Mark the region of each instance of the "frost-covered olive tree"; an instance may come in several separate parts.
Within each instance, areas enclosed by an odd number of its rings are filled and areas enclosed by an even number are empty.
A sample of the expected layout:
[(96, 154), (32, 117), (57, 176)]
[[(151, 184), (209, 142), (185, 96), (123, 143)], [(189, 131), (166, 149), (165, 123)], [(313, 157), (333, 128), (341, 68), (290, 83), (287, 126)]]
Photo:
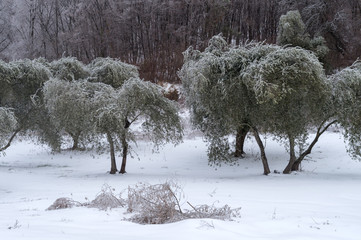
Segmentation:
[(99, 82), (89, 82), (88, 80), (70, 81), (61, 80), (54, 78), (45, 83), (43, 90), (46, 107), (56, 127), (67, 132), (71, 135), (78, 134), (86, 135), (92, 142), (101, 144), (104, 139), (100, 136), (105, 136), (109, 145), (111, 162), (110, 174), (117, 173), (116, 157), (116, 150), (121, 148), (122, 156), (122, 162), (120, 173), (126, 173), (126, 163), (130, 148), (130, 141), (137, 141), (134, 136), (132, 127), (134, 122), (138, 122), (144, 135), (151, 140), (156, 148), (167, 142), (171, 142), (175, 144), (179, 143), (182, 138), (182, 129), (177, 107), (174, 102), (169, 100), (163, 96), (161, 89), (156, 85), (136, 78), (132, 78), (125, 81), (122, 86), (116, 89), (109, 85)]
[(65, 57), (54, 61), (50, 63), (50, 69), (52, 72), (54, 77), (58, 78), (62, 80), (67, 80), (67, 81), (83, 79), (89, 77), (90, 73), (86, 65), (85, 65), (74, 57)]
[(93, 130), (91, 119), (92, 117), (92, 106), (89, 100), (89, 93), (84, 90), (87, 84), (84, 80), (75, 81), (59, 80), (58, 78), (54, 78), (44, 83), (43, 91), (45, 107), (49, 114), (51, 121), (59, 132), (65, 132), (70, 135), (73, 141), (72, 151), (79, 148), (79, 143), (83, 142)]
[(48, 80), (51, 75), (49, 70), (41, 61), (25, 59), (8, 63), (0, 62), (1, 75), (0, 80), (1, 85), (0, 94), (0, 106), (2, 107), (11, 108), (18, 122), (17, 126), (5, 147), (1, 148), (4, 150), (10, 146), (11, 142), (17, 134), (21, 131), (38, 128), (45, 128), (48, 124), (43, 124), (46, 119), (42, 116), (42, 112), (34, 102), (36, 99), (44, 82)]
[(97, 82), (101, 82), (113, 86), (111, 87), (117, 88), (121, 87), (125, 81), (129, 79), (135, 77), (133, 78), (139, 77), (139, 73), (137, 68), (133, 65), (128, 64), (120, 61), (121, 60), (110, 58), (97, 58), (91, 62), (88, 66), (91, 72), (91, 81)]
[[(45, 103), (45, 107), (49, 113), (51, 122), (59, 133), (65, 132), (70, 135), (73, 140), (72, 150), (78, 149), (81, 142), (86, 138), (90, 131), (91, 125), (89, 122), (89, 110), (84, 98), (79, 98), (78, 94), (81, 94), (80, 88), (82, 87), (82, 83), (74, 83), (71, 81), (79, 81), (87, 78), (90, 74), (87, 68), (84, 64), (73, 57), (68, 57), (57, 60), (50, 63), (49, 66), (55, 78), (45, 84), (43, 91)], [(53, 141), (61, 139), (58, 137), (54, 139), (48, 139)]]
[(6, 141), (8, 141), (11, 136), (16, 129), (17, 125), (17, 123), (16, 119), (14, 115), (10, 110), (6, 108), (0, 107), (0, 152), (6, 148)]
[[(331, 114), (328, 109), (331, 97), (331, 90), (324, 73), (323, 68), (318, 59), (312, 52), (298, 47), (282, 47), (274, 45), (251, 43), (233, 47), (227, 45), (222, 37), (216, 36), (211, 40), (208, 48), (203, 52), (197, 51), (190, 48), (185, 52), (185, 62), (179, 73), (187, 96), (187, 102), (191, 109), (192, 120), (196, 127), (203, 131), (209, 143), (208, 155), (211, 162), (218, 161), (230, 161), (228, 140), (230, 134), (239, 135), (235, 133), (244, 127), (252, 131), (259, 146), (265, 174), (270, 172), (267, 161), (264, 145), (259, 135), (259, 131), (272, 134), (278, 139), (287, 143), (290, 154), (290, 162), (283, 173), (288, 173), (292, 170), (298, 170), (301, 160), (309, 153), (321, 134), (328, 128)], [(295, 151), (296, 145), (303, 146), (309, 127), (318, 127), (318, 132), (310, 147), (297, 158)]]
[(350, 154), (355, 158), (361, 159), (361, 62), (357, 60), (352, 66), (348, 67), (337, 73), (331, 76), (330, 78), (334, 86), (334, 96), (336, 111), (335, 111), (338, 121), (344, 130), (344, 135), (346, 140), (348, 141)]
[(94, 98), (94, 105), (98, 106), (95, 117), (97, 131), (106, 135), (110, 146), (111, 162), (111, 168), (110, 173), (113, 174), (117, 172), (115, 157), (115, 149), (117, 145), (122, 149), (122, 161), (120, 173), (126, 173), (126, 163), (129, 150), (129, 145), (130, 141), (135, 141), (131, 126), (137, 121), (141, 123), (141, 130), (154, 144), (156, 148), (165, 143), (170, 142), (176, 144), (180, 142), (182, 138), (182, 129), (177, 108), (174, 102), (164, 97), (160, 88), (156, 85), (152, 83), (143, 81), (138, 78), (131, 78), (124, 83), (121, 87), (117, 89), (107, 88), (106, 91), (100, 91), (96, 92)]
[(277, 37), (277, 44), (282, 46), (289, 45), (295, 47), (297, 46), (313, 51), (320, 60), (324, 62), (326, 56), (329, 51), (328, 47), (327, 47), (325, 39), (321, 36), (316, 36), (312, 39), (306, 30), (306, 27), (298, 10), (293, 10), (295, 11), (290, 11), (280, 17), (278, 28)]
[[(290, 155), (289, 165), (284, 169), (284, 173), (288, 173), (294, 170), (299, 170), (299, 166), (302, 159), (297, 158), (295, 149), (297, 144), (302, 146), (307, 138), (309, 127), (317, 126), (321, 134), (330, 126), (326, 122), (330, 118), (331, 93), (331, 89), (326, 79), (323, 68), (318, 59), (312, 52), (299, 48), (281, 48), (268, 54), (260, 61), (251, 65), (250, 72), (250, 79), (245, 82), (249, 87), (255, 93), (257, 101), (261, 105), (261, 110), (264, 114), (264, 121), (262, 125), (264, 131), (272, 133), (276, 138), (287, 141), (287, 145)], [(317, 142), (319, 133), (316, 134)]]
[(309, 42), (309, 35), (306, 31), (306, 27), (298, 10), (293, 11), (289, 11), (284, 15), (281, 16), (279, 21), (277, 39), (277, 44), (282, 45), (286, 45), (288, 44), (294, 46), (299, 46), (307, 49)]
[(183, 67), (178, 73), (184, 88), (188, 105), (191, 111), (191, 116), (193, 124), (204, 133), (206, 138), (209, 143), (208, 150), (209, 161), (213, 164), (219, 164), (222, 162), (231, 162), (234, 160), (229, 153), (230, 148), (228, 140), (230, 134), (236, 135), (235, 155), (239, 156), (243, 151), (244, 138), (249, 130), (253, 132), (260, 147), (263, 166), (264, 168), (264, 175), (270, 173), (263, 145), (258, 132), (258, 128), (262, 121), (262, 114), (256, 101), (254, 93), (248, 89), (244, 82), (245, 76), (241, 75), (249, 66), (253, 61), (258, 61), (268, 53), (273, 51), (279, 47), (271, 45), (251, 44), (231, 48), (221, 36), (215, 36), (210, 40), (209, 45), (203, 53), (190, 47), (184, 54), (185, 59)]

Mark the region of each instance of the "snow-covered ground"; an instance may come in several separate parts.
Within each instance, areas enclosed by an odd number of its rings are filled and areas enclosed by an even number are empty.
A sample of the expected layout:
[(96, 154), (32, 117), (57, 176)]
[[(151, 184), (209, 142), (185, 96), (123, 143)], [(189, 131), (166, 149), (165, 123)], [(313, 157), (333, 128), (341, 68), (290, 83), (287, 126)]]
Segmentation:
[[(139, 156), (128, 160), (127, 174), (107, 175), (110, 166), (108, 154), (98, 155), (92, 151), (72, 152), (68, 151), (53, 155), (44, 147), (35, 145), (26, 141), (14, 143), (0, 159), (0, 240), (21, 239), (108, 239), (150, 239), (154, 240), (199, 239), (275, 239), (279, 240), (308, 239), (326, 240), (338, 239), (357, 240), (361, 239), (361, 163), (350, 159), (345, 150), (344, 143), (339, 133), (327, 132), (321, 139), (311, 156), (313, 158), (304, 163), (302, 172), (286, 175), (273, 173), (268, 176), (262, 175), (262, 167), (255, 142), (249, 139), (246, 144), (247, 158), (239, 160), (239, 165), (214, 168), (207, 165), (206, 146), (201, 137), (188, 138), (176, 148), (168, 144), (158, 153), (153, 153), (148, 142), (140, 142), (135, 149)], [(206, 204), (214, 204), (219, 207), (227, 204), (234, 208), (241, 207), (241, 217), (230, 221), (206, 219), (193, 219), (165, 225), (141, 225), (125, 221), (125, 209), (115, 209), (104, 211), (82, 207), (51, 211), (45, 211), (59, 197), (69, 197), (80, 202), (94, 199), (105, 183), (111, 186), (119, 193), (130, 185), (140, 182), (147, 182), (153, 184), (162, 183), (168, 180), (173, 180), (182, 186), (185, 196), (182, 200), (182, 207), (187, 208), (187, 200), (193, 205)], [(287, 152), (277, 143), (267, 138), (266, 149), (272, 170), (282, 171), (287, 162)]]

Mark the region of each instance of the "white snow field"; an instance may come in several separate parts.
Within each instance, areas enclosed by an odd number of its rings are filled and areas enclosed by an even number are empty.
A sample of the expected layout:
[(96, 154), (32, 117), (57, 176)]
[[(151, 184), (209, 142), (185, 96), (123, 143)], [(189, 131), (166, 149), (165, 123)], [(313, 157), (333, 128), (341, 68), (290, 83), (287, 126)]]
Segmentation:
[[(66, 151), (54, 155), (46, 148), (27, 141), (15, 142), (0, 159), (0, 240), (27, 239), (82, 239), (86, 240), (99, 239), (149, 239), (153, 240), (230, 239), (260, 239), (292, 240), (300, 239), (331, 240), (336, 239), (361, 240), (361, 163), (352, 159), (347, 155), (342, 137), (339, 133), (327, 132), (321, 138), (310, 157), (302, 166), (304, 171), (287, 175), (273, 173), (268, 176), (262, 175), (262, 167), (256, 144), (251, 138), (246, 141), (247, 158), (239, 160), (237, 166), (223, 166), (216, 169), (207, 165), (206, 145), (200, 137), (187, 138), (178, 146), (167, 145), (157, 153), (152, 153), (150, 144), (142, 141), (133, 149), (139, 154), (136, 158), (128, 160), (127, 175), (111, 175), (106, 172), (111, 168), (108, 154), (99, 155), (91, 151), (76, 152)], [(80, 202), (84, 202), (94, 199), (104, 184), (108, 184), (118, 193), (139, 182), (154, 184), (163, 183), (169, 179), (182, 186), (185, 196), (181, 201), (183, 208), (189, 208), (188, 201), (193, 205), (208, 204), (218, 206), (229, 205), (234, 208), (241, 207), (241, 217), (228, 221), (208, 219), (195, 219), (160, 225), (142, 225), (122, 220), (128, 216), (126, 209), (120, 208), (104, 211), (83, 207), (50, 211), (45, 211), (57, 198), (68, 197)], [(288, 155), (282, 146), (269, 137), (265, 143), (271, 169), (281, 171), (286, 166)]]

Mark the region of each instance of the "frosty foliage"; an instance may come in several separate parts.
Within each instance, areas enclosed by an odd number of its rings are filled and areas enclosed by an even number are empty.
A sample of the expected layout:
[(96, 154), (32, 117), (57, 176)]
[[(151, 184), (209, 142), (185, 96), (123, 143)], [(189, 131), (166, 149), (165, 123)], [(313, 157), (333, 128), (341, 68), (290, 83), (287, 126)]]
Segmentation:
[(180, 118), (178, 114), (178, 108), (176, 103), (164, 97), (162, 90), (158, 85), (144, 81), (138, 78), (132, 78), (123, 85), (119, 91), (119, 97), (122, 102), (120, 106), (123, 110), (123, 116), (131, 122), (138, 120), (142, 120), (142, 129), (145, 135), (147, 135), (154, 144), (158, 146), (168, 142), (172, 142), (175, 144), (180, 143), (183, 133)]
[(10, 62), (10, 66), (13, 72), (13, 77), (10, 82), (11, 87), (10, 91), (12, 96), (11, 107), (13, 107), (16, 114), (19, 119), (24, 117), (29, 111), (33, 106), (33, 102), (31, 97), (39, 93), (43, 85), (52, 75), (49, 69), (39, 61), (35, 60), (24, 59)]
[(290, 44), (293, 46), (307, 47), (309, 35), (306, 32), (306, 27), (302, 20), (301, 16), (298, 10), (294, 10), (296, 11), (291, 11), (287, 12), (287, 14), (281, 16), (279, 21), (278, 30), (277, 40), (277, 44), (281, 45), (285, 45)]
[(95, 109), (90, 99), (92, 93), (89, 89), (88, 85), (90, 85), (86, 80), (78, 81), (71, 81), (61, 80), (54, 78), (44, 83), (43, 91), (45, 106), (50, 116), (50, 119), (59, 132), (64, 131), (72, 137), (74, 141), (78, 141), (79, 137), (83, 137), (83, 139), (93, 132), (92, 119)]
[[(43, 58), (31, 60), (27, 59), (13, 61), (8, 63), (0, 62), (0, 71), (2, 75), (0, 79), (1, 86), (0, 93), (0, 106), (11, 108), (18, 122), (18, 127), (14, 133), (13, 137), (19, 132), (28, 130), (36, 132), (36, 136), (39, 140), (43, 140), (45, 135), (49, 136), (57, 133), (52, 131), (52, 127), (48, 120), (47, 114), (43, 106), (42, 100), (41, 89), (43, 85), (51, 76), (51, 72), (49, 71), (47, 62)], [(11, 140), (7, 146), (10, 146)]]
[(329, 101), (331, 92), (326, 80), (322, 66), (315, 55), (311, 52), (297, 47), (291, 47), (285, 48), (273, 45), (258, 43), (248, 43), (237, 46), (228, 46), (223, 38), (219, 35), (212, 38), (204, 52), (189, 48), (184, 54), (185, 58), (183, 67), (179, 72), (191, 112), (192, 120), (195, 126), (204, 132), (209, 144), (208, 152), (210, 163), (218, 163), (224, 161), (231, 162), (229, 150), (228, 134), (234, 134), (240, 126), (249, 126), (254, 129), (258, 128), (282, 138), (295, 138), (300, 137), (306, 132), (308, 127), (319, 122), (325, 115), (326, 105)]
[(100, 82), (113, 86), (114, 88), (118, 88), (122, 86), (125, 81), (131, 78), (135, 78), (139, 77), (138, 69), (133, 65), (121, 62), (120, 60), (109, 58), (97, 58), (91, 62), (88, 66), (91, 72), (91, 81)]
[(15, 97), (13, 93), (12, 86), (13, 79), (15, 78), (15, 73), (13, 70), (12, 65), (1, 60), (0, 61), (0, 86), (1, 84), (0, 93), (0, 106), (9, 106), (7, 107), (14, 105), (12, 104), (15, 100)]
[(7, 140), (14, 130), (16, 129), (17, 125), (17, 121), (15, 117), (13, 112), (9, 109), (2, 107), (0, 107), (0, 149), (3, 145), (5, 140)]
[(73, 80), (85, 79), (90, 75), (89, 71), (85, 65), (74, 57), (65, 57), (67, 58), (62, 58), (58, 60), (51, 62), (50, 67), (54, 77), (64, 80), (70, 81)]
[(253, 79), (246, 81), (247, 86), (254, 92), (257, 101), (260, 105), (264, 114), (265, 122), (264, 129), (276, 135), (297, 137), (306, 132), (309, 126), (323, 120), (325, 107), (331, 95), (330, 87), (327, 83), (323, 68), (316, 56), (312, 53), (301, 48), (281, 48), (268, 54), (263, 59), (252, 66), (252, 75)]
[(352, 66), (348, 67), (337, 73), (331, 76), (331, 81), (335, 84), (334, 93), (336, 109), (336, 114), (338, 121), (344, 129), (344, 134), (349, 144), (349, 151), (354, 158), (361, 159), (361, 98), (361, 61), (356, 61)]
[[(176, 103), (164, 97), (163, 93), (160, 87), (152, 83), (139, 79), (136, 67), (110, 58), (98, 58), (91, 63), (92, 76), (83, 80), (53, 78), (44, 84), (43, 90), (45, 105), (52, 122), (59, 132), (66, 132), (73, 138), (74, 142), (73, 150), (77, 147), (77, 142), (89, 139), (94, 143), (102, 142), (101, 138), (96, 136), (106, 135), (111, 148), (112, 161), (115, 163), (113, 146), (118, 149), (122, 148), (128, 149), (129, 141), (135, 141), (130, 126), (135, 121), (141, 121), (143, 133), (154, 143), (156, 148), (167, 142), (179, 143), (182, 138), (182, 128)], [(74, 58), (67, 58), (52, 63), (53, 66), (57, 66), (59, 70), (55, 74), (63, 74), (72, 78), (76, 75), (73, 69), (84, 69), (82, 65)]]
[(3, 62), (5, 61), (0, 60), (0, 80), (2, 84), (5, 83), (9, 83), (13, 77), (14, 77), (13, 72), (9, 63)]
[(289, 45), (295, 47), (297, 46), (313, 51), (319, 59), (324, 60), (324, 59), (329, 51), (325, 39), (321, 36), (316, 36), (312, 39), (306, 31), (306, 27), (298, 10), (294, 11), (290, 11), (280, 17), (278, 28), (277, 37), (277, 44), (282, 46)]
[(261, 118), (254, 92), (250, 91), (245, 81), (253, 82), (254, 78), (252, 75), (252, 66), (271, 52), (275, 51), (279, 47), (272, 45), (265, 45), (258, 43), (249, 43), (234, 47), (228, 45), (221, 35), (213, 37), (205, 51), (201, 52), (190, 47), (184, 54), (185, 60), (183, 67), (178, 74), (182, 81), (183, 87), (185, 91), (187, 103), (191, 110), (191, 116), (193, 124), (204, 133), (206, 138), (209, 143), (208, 154), (210, 163), (215, 164), (226, 161), (231, 162), (236, 159), (230, 158), (229, 152), (231, 148), (228, 141), (228, 134), (235, 134), (240, 127), (244, 126), (257, 125)]
[(138, 120), (142, 122), (142, 129), (145, 135), (157, 146), (167, 142), (180, 143), (182, 136), (182, 131), (181, 122), (178, 114), (178, 110), (175, 103), (164, 97), (160, 87), (152, 83), (143, 81), (138, 78), (132, 78), (127, 81), (118, 89), (111, 90), (106, 93), (97, 92), (96, 100), (102, 103), (96, 113), (97, 125), (98, 130), (105, 133), (109, 130), (115, 132), (129, 140), (133, 139), (132, 133), (129, 129), (130, 124)]

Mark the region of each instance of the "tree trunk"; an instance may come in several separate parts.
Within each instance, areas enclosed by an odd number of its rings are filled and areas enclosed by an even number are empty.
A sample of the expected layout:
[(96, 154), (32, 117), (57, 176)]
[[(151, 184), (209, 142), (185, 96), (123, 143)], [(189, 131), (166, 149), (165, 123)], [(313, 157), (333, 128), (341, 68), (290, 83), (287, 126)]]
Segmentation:
[(245, 139), (248, 133), (250, 128), (247, 126), (243, 126), (238, 129), (236, 137), (236, 143), (234, 156), (237, 157), (242, 157), (243, 154), (245, 154), (244, 149), (244, 145)]
[(123, 174), (126, 173), (126, 165), (128, 150), (128, 144), (126, 140), (126, 133), (128, 128), (130, 127), (131, 123), (127, 118), (124, 120), (124, 124), (125, 132), (122, 137), (122, 145), (123, 149), (122, 154), (122, 162), (121, 169), (119, 173)]
[(322, 122), (318, 128), (314, 139), (306, 150), (302, 153), (301, 154), (293, 164), (291, 170), (294, 171), (299, 171), (300, 169), (301, 163), (305, 157), (311, 153), (313, 148), (318, 141), (321, 135), (332, 125), (338, 121), (336, 120), (334, 120), (326, 125), (322, 130), (322, 128), (326, 121)]
[(123, 151), (122, 154), (122, 162), (121, 169), (119, 173), (123, 174), (126, 173), (125, 168), (126, 170), (126, 165), (128, 150), (128, 143), (126, 142), (125, 135), (122, 140)]
[(264, 170), (264, 175), (268, 175), (270, 173), (270, 169), (268, 163), (268, 161), (266, 155), (264, 146), (260, 137), (257, 129), (256, 128), (252, 128), (256, 141), (260, 149), (261, 154), (261, 158)]
[(295, 148), (295, 140), (294, 138), (289, 136), (289, 141), (290, 155), (290, 159), (288, 164), (282, 173), (287, 174), (291, 173), (292, 169), (293, 166), (296, 161)]
[(107, 138), (110, 148), (111, 163), (111, 167), (110, 174), (115, 174), (117, 171), (115, 155), (115, 151), (114, 142), (110, 133), (111, 132), (107, 132)]
[(303, 160), (299, 161), (298, 162), (298, 158), (293, 164), (291, 170), (292, 171), (300, 171), (301, 169), (301, 161)]
[(72, 137), (73, 141), (73, 145), (71, 149), (72, 150), (77, 150), (79, 147), (79, 138), (81, 133), (80, 131), (74, 134), (70, 133), (68, 134)]

